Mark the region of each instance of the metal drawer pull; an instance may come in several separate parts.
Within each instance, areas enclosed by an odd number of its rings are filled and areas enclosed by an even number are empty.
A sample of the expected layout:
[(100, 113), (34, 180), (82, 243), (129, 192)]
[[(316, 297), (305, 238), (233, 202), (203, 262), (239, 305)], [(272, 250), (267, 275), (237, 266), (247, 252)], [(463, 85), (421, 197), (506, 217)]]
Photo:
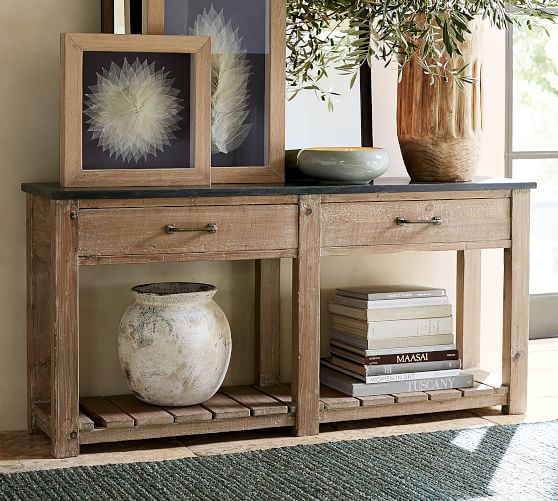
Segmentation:
[(217, 224), (213, 223), (210, 223), (205, 226), (196, 228), (194, 227), (178, 227), (173, 224), (169, 224), (165, 226), (165, 231), (169, 234), (180, 232), (201, 232), (216, 233), (218, 228)]
[(398, 217), (396, 219), (396, 223), (399, 227), (400, 226), (407, 224), (428, 224), (439, 225), (443, 222), (441, 217), (432, 217), (431, 219), (423, 220), (410, 220), (406, 218)]

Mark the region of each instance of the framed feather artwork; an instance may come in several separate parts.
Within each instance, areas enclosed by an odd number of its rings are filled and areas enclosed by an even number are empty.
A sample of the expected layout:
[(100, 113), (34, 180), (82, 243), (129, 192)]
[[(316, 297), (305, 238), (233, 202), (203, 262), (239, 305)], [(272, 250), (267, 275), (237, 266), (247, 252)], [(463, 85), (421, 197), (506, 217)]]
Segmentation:
[(61, 185), (82, 187), (127, 186), (210, 185), (211, 136), (210, 132), (211, 112), (211, 38), (204, 36), (159, 36), (88, 34), (61, 34)]
[[(212, 40), (211, 110), (211, 149), (212, 183), (271, 183), (284, 181), (285, 109), (285, 0), (110, 0), (114, 9), (108, 10), (126, 21), (119, 23), (126, 30), (134, 28), (131, 20), (141, 18), (135, 25), (137, 30), (152, 34), (210, 36)], [(110, 20), (104, 24), (113, 28)], [(102, 0), (106, 6), (109, 0)]]

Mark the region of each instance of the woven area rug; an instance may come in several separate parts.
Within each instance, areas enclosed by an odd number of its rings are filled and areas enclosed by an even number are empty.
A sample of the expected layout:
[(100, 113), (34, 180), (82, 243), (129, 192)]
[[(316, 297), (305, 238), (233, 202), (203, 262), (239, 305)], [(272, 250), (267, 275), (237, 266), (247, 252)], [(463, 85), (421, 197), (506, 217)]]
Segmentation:
[(172, 500), (193, 499), (216, 500), (333, 500), (340, 501), (358, 499), (401, 500), (558, 500), (558, 420), (544, 423), (474, 428), (460, 431), (448, 431), (274, 449), (265, 451), (147, 463), (72, 468), (4, 475), (0, 477), (0, 500)]

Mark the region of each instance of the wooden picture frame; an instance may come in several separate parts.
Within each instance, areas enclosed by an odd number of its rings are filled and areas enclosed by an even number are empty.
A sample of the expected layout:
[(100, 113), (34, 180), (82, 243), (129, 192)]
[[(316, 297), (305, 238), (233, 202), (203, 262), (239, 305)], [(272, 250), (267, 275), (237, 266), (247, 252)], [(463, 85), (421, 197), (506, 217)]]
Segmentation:
[[(60, 182), (62, 186), (82, 187), (210, 185), (211, 171), (210, 167), (211, 79), (211, 43), (209, 37), (161, 36), (92, 34), (66, 33), (61, 35), (61, 113)], [(83, 158), (84, 132), (84, 54), (89, 52), (110, 53), (155, 53), (161, 56), (189, 54), (191, 63), (184, 80), (188, 80), (188, 125), (184, 128), (188, 131), (187, 150), (190, 154), (184, 160), (184, 166), (171, 166), (117, 168), (102, 166), (84, 168)]]
[[(212, 183), (275, 183), (284, 182), (285, 134), (285, 72), (286, 42), (285, 38), (286, 8), (285, 0), (260, 0), (268, 3), (268, 34), (266, 42), (268, 48), (265, 69), (265, 107), (264, 148), (266, 160), (265, 165), (251, 166), (242, 166), (212, 167)], [(146, 24), (148, 34), (165, 34), (165, 0), (144, 0), (144, 7), (147, 17)], [(232, 5), (236, 0), (228, 0)]]

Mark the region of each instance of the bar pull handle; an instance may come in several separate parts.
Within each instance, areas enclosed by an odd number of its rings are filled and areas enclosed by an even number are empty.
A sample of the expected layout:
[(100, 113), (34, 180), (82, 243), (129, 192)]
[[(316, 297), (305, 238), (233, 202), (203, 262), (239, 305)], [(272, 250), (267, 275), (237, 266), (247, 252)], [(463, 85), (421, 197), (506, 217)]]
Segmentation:
[(178, 227), (173, 224), (169, 224), (165, 226), (166, 233), (171, 234), (179, 232), (201, 232), (216, 233), (218, 229), (218, 225), (214, 223), (209, 223), (203, 227)]
[(398, 226), (402, 226), (406, 224), (425, 224), (440, 225), (442, 222), (442, 218), (440, 217), (435, 216), (430, 219), (420, 220), (410, 220), (406, 218), (401, 217), (397, 217), (396, 219), (396, 223)]

